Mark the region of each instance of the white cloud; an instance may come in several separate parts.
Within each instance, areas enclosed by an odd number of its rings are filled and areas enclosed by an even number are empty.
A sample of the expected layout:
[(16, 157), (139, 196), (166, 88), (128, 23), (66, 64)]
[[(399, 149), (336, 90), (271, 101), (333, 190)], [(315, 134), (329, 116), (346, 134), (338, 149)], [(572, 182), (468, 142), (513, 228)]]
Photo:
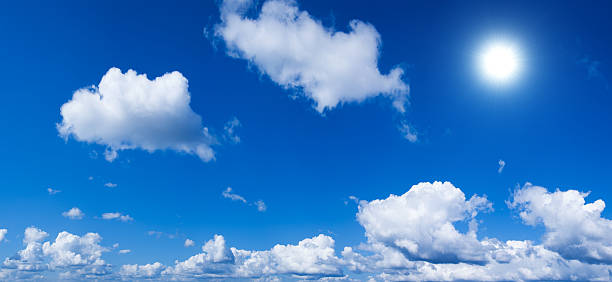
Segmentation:
[(110, 182), (106, 183), (105, 182), (104, 186), (109, 188), (113, 188), (117, 187), (117, 184)]
[(267, 210), (267, 207), (264, 201), (260, 200), (250, 203), (243, 197), (235, 193), (233, 193), (233, 188), (229, 187), (221, 193), (224, 198), (232, 199), (230, 200), (234, 201), (238, 201), (242, 202), (246, 204), (253, 205), (256, 207), (259, 212), (263, 212)]
[(122, 254), (126, 254), (131, 252), (131, 250), (129, 249), (120, 249), (118, 253)]
[(418, 136), (416, 130), (410, 125), (404, 122), (403, 122), (399, 125), (398, 129), (404, 138), (409, 141), (413, 143), (418, 141)]
[(334, 245), (334, 240), (330, 237), (322, 235), (300, 241), (297, 245), (276, 245), (271, 250), (261, 251), (248, 251), (227, 247), (223, 236), (215, 235), (213, 240), (209, 240), (202, 248), (203, 252), (195, 255), (184, 261), (177, 261), (175, 265), (166, 269), (161, 273), (167, 276), (181, 279), (215, 277), (254, 278), (278, 275), (295, 275), (305, 278), (317, 278), (329, 276), (341, 276), (340, 260), (335, 256)]
[(99, 144), (107, 147), (105, 158), (109, 161), (116, 159), (118, 150), (141, 149), (151, 152), (168, 149), (198, 156), (203, 161), (214, 160), (214, 153), (210, 146), (214, 142), (206, 127), (202, 127), (202, 118), (190, 108), (190, 97), (187, 80), (180, 72), (167, 73), (150, 81), (144, 73), (139, 75), (132, 69), (123, 74), (118, 68), (110, 68), (97, 87), (83, 88), (76, 91), (71, 100), (61, 106), (62, 121), (57, 126), (60, 136), (67, 138), (71, 136), (79, 141)]
[(227, 188), (227, 189), (222, 192), (222, 196), (225, 198), (231, 199), (233, 201), (240, 201), (244, 203), (247, 203), (246, 199), (243, 197), (239, 195), (232, 192), (232, 188), (230, 187)]
[(266, 205), (262, 200), (257, 200), (259, 201), (254, 202), (254, 204), (257, 208), (258, 211), (263, 212), (267, 210), (267, 206)]
[(54, 271), (56, 270), (65, 271), (59, 275), (65, 277), (79, 277), (84, 278), (103, 275), (110, 273), (110, 267), (101, 258), (102, 252), (107, 250), (98, 244), (102, 239), (97, 233), (88, 233), (82, 237), (66, 232), (60, 232), (54, 242), (42, 242), (49, 234), (35, 227), (29, 227), (25, 230), (23, 242), (26, 247), (22, 250), (18, 251), (16, 255), (5, 259), (2, 265), (2, 270), (7, 277), (18, 278), (33, 278), (41, 280), (45, 277), (33, 273), (45, 271)]
[(152, 263), (154, 264), (138, 265), (134, 264), (130, 265), (123, 265), (121, 268), (119, 273), (121, 277), (131, 279), (149, 279), (158, 278), (163, 270), (165, 269), (165, 266), (158, 262)]
[(68, 267), (88, 265), (105, 265), (104, 261), (101, 258), (102, 253), (107, 250), (98, 244), (103, 239), (98, 233), (88, 233), (81, 237), (64, 231), (59, 233), (54, 242), (46, 242), (42, 245), (43, 255), (51, 257), (50, 267)]
[[(544, 188), (527, 184), (513, 193), (509, 206), (519, 211), (521, 219), (528, 225), (543, 224), (546, 229), (542, 245), (527, 241), (510, 240), (503, 242), (494, 238), (477, 239), (476, 216), (481, 211), (491, 210), (491, 204), (486, 198), (477, 196), (466, 199), (464, 193), (449, 182), (419, 183), (400, 196), (392, 195), (384, 199), (369, 201), (355, 199), (359, 204), (358, 221), (365, 228), (367, 241), (354, 247), (344, 247), (339, 257), (335, 254), (334, 238), (322, 234), (293, 244), (278, 244), (267, 250), (245, 250), (229, 247), (222, 235), (216, 235), (202, 246), (201, 252), (168, 266), (157, 262), (143, 265), (125, 264), (113, 275), (112, 269), (101, 257), (108, 250), (100, 245), (101, 237), (96, 233), (87, 233), (83, 237), (61, 231), (54, 242), (43, 242), (49, 234), (34, 227), (26, 228), (23, 241), (25, 248), (5, 260), (0, 267), (0, 280), (15, 280), (20, 279), (45, 280), (44, 273), (59, 271), (59, 279), (83, 280), (87, 278), (137, 280), (194, 280), (213, 279), (298, 280), (302, 279), (394, 281), (431, 281), (475, 280), (496, 281), (560, 280), (594, 280), (609, 281), (612, 277), (612, 263), (608, 260), (610, 220), (600, 217), (605, 205), (600, 199), (588, 204), (584, 199), (588, 194), (573, 190), (549, 192)], [(462, 222), (469, 224), (468, 230), (462, 233), (454, 225)], [(192, 240), (186, 239), (185, 246), (196, 244)], [(166, 235), (151, 230), (150, 235)], [(118, 250), (123, 254), (129, 250)]]
[(605, 207), (604, 201), (600, 199), (587, 204), (584, 199), (590, 193), (584, 193), (574, 190), (549, 192), (544, 188), (527, 183), (524, 187), (515, 191), (510, 206), (520, 211), (520, 217), (527, 225), (534, 225), (543, 224), (546, 229), (543, 240), (543, 245), (547, 248), (557, 252), (567, 259), (576, 259), (584, 262), (612, 264), (612, 221), (600, 216)]
[(133, 219), (132, 217), (128, 215), (124, 215), (118, 212), (113, 212), (115, 213), (103, 213), (102, 215), (102, 219), (109, 220), (117, 219), (123, 222), (133, 221)]
[(195, 242), (192, 240), (188, 238), (187, 238), (184, 243), (185, 248), (186, 247), (190, 247), (195, 245)]
[(505, 161), (500, 159), (498, 162), (499, 167), (498, 168), (498, 173), (502, 173), (503, 170), (506, 164), (506, 162)]
[(247, 18), (244, 13), (254, 5), (250, 0), (226, 0), (221, 5), (221, 22), (216, 26), (215, 34), (224, 41), (230, 56), (247, 60), (273, 81), (283, 87), (293, 89), (314, 101), (316, 109), (321, 113), (334, 108), (339, 104), (351, 102), (360, 102), (368, 98), (383, 95), (392, 99), (395, 107), (403, 113), (407, 99), (409, 86), (402, 81), (403, 69), (395, 68), (385, 75), (377, 68), (381, 42), (380, 35), (372, 25), (358, 20), (350, 21), (348, 32), (335, 31), (331, 28), (324, 26), (305, 11), (300, 11), (294, 1), (271, 0), (264, 3), (258, 16), (254, 19)]
[(47, 188), (48, 194), (50, 195), (54, 195), (61, 192), (60, 190), (56, 190), (51, 188)]
[(167, 268), (163, 273), (167, 275), (171, 275), (185, 278), (196, 277), (205, 277), (209, 276), (213, 277), (219, 274), (224, 274), (226, 275), (231, 272), (231, 268), (234, 261), (234, 257), (230, 249), (226, 246), (224, 237), (220, 235), (215, 235), (213, 239), (206, 242), (202, 249), (203, 252), (195, 255), (182, 262), (177, 261), (174, 267)]
[(78, 208), (76, 207), (74, 207), (67, 211), (62, 213), (63, 216), (74, 220), (79, 220), (83, 218), (85, 214)]
[[(455, 187), (449, 182), (439, 182), (429, 183), (425, 182), (413, 186), (410, 190), (401, 196), (391, 195), (386, 199), (367, 202), (361, 202), (357, 216), (359, 223), (365, 228), (368, 241), (381, 243), (399, 250), (412, 260), (421, 260), (442, 263), (452, 263), (463, 262), (482, 263), (487, 260), (487, 247), (476, 238), (477, 224), (474, 219), (479, 211), (486, 211), (491, 209), (491, 203), (485, 198), (474, 195), (468, 201), (460, 189)], [(469, 221), (469, 229), (467, 233), (460, 233), (453, 224), (461, 221)]]
[(0, 229), (0, 242), (4, 241), (7, 233), (8, 233), (8, 230), (6, 229)]
[(235, 144), (240, 143), (241, 140), (239, 136), (235, 132), (237, 128), (241, 127), (241, 124), (239, 120), (235, 117), (232, 118), (232, 119), (227, 122), (224, 126), (224, 133), (225, 131), (224, 137), (231, 142)]

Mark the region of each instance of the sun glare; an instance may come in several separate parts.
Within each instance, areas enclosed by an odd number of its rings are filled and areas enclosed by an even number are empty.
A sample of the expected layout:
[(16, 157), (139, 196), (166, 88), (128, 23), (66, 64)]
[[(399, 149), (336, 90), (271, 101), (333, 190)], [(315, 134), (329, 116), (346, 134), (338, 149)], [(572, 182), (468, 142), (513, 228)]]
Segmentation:
[(499, 84), (504, 84), (513, 80), (517, 75), (521, 68), (521, 58), (518, 49), (512, 44), (505, 42), (494, 42), (486, 46), (481, 52), (479, 56), (479, 64), (480, 70), (485, 78), (490, 81)]

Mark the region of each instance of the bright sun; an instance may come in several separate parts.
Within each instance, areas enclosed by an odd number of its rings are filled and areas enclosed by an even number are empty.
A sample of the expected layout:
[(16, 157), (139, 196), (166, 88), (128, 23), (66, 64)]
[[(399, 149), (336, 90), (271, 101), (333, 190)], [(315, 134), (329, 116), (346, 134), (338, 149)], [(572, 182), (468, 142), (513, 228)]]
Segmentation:
[(485, 78), (495, 83), (505, 83), (509, 82), (515, 78), (520, 70), (521, 66), (521, 62), (520, 55), (516, 47), (512, 44), (504, 42), (495, 42), (486, 46), (481, 52), (479, 56), (479, 66), (481, 71)]

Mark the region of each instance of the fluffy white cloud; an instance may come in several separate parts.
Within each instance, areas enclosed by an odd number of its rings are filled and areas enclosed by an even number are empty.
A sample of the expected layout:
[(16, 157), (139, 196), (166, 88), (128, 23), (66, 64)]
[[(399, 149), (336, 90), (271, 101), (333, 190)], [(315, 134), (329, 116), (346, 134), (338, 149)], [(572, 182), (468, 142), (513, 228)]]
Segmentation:
[(117, 219), (123, 222), (133, 221), (132, 220), (134, 219), (132, 217), (128, 215), (124, 215), (118, 212), (113, 212), (115, 213), (103, 213), (102, 215), (102, 219), (109, 220)]
[[(368, 240), (374, 243), (378, 242), (397, 249), (404, 253), (410, 260), (421, 260), (440, 263), (453, 263), (462, 262), (483, 263), (487, 261), (488, 247), (476, 238), (477, 224), (474, 219), (479, 211), (491, 210), (491, 203), (485, 198), (474, 195), (468, 201), (460, 189), (455, 187), (449, 182), (440, 182), (428, 183), (415, 184), (408, 192), (400, 196), (391, 195), (386, 199), (360, 203), (357, 219), (365, 229)], [(466, 234), (459, 232), (453, 224), (461, 221), (469, 221), (469, 230)]]
[(121, 251), (120, 249), (118, 253), (121, 254), (126, 254), (131, 252), (131, 250), (129, 249), (122, 249)]
[(351, 102), (359, 102), (371, 97), (383, 95), (391, 98), (395, 107), (402, 112), (407, 101), (409, 86), (402, 81), (403, 69), (395, 68), (387, 74), (382, 74), (378, 68), (378, 59), (381, 42), (380, 35), (372, 25), (358, 20), (350, 21), (349, 32), (336, 31), (324, 26), (305, 11), (300, 11), (294, 1), (271, 0), (264, 3), (256, 19), (246, 18), (246, 11), (254, 5), (251, 0), (226, 0), (221, 5), (221, 22), (216, 26), (215, 34), (224, 41), (230, 56), (247, 60), (282, 87), (295, 89), (314, 101), (316, 109), (320, 112), (333, 108), (342, 103)]
[(2, 265), (3, 270), (9, 271), (4, 274), (11, 278), (25, 278), (41, 280), (43, 277), (39, 275), (32, 275), (32, 273), (50, 270), (55, 270), (66, 271), (59, 276), (75, 279), (104, 275), (110, 273), (110, 268), (101, 258), (102, 252), (107, 250), (98, 244), (102, 239), (97, 233), (88, 233), (82, 237), (66, 232), (60, 232), (54, 242), (42, 242), (49, 234), (35, 227), (29, 227), (25, 230), (23, 242), (26, 248), (19, 251), (14, 256), (5, 259)]
[(5, 237), (8, 231), (7, 229), (0, 229), (0, 241), (1, 243), (4, 239), (5, 241)]
[(164, 274), (186, 278), (193, 277), (213, 277), (221, 275), (231, 275), (234, 260), (234, 256), (230, 249), (226, 246), (224, 237), (220, 235), (215, 235), (213, 239), (206, 242), (202, 249), (203, 252), (195, 255), (186, 260), (181, 262), (177, 261), (174, 267), (170, 267), (163, 271)]
[(214, 239), (208, 241), (202, 248), (203, 252), (195, 255), (184, 261), (177, 261), (173, 267), (167, 268), (161, 273), (167, 277), (172, 277), (181, 279), (215, 277), (251, 278), (266, 277), (277, 275), (293, 275), (304, 278), (336, 277), (342, 275), (340, 259), (335, 256), (334, 245), (334, 240), (330, 237), (322, 235), (302, 240), (296, 245), (276, 245), (271, 250), (259, 251), (250, 251), (227, 247), (223, 236), (215, 234)]
[(238, 267), (235, 274), (240, 277), (258, 277), (262, 276), (290, 274), (305, 278), (338, 277), (343, 275), (340, 259), (335, 255), (334, 244), (334, 240), (328, 236), (321, 234), (315, 237), (302, 240), (296, 245), (275, 245), (270, 251), (247, 251), (232, 249), (235, 255)]
[(106, 160), (113, 161), (117, 156), (117, 151), (138, 148), (150, 152), (169, 149), (189, 154), (194, 154), (204, 161), (211, 161), (214, 157), (214, 153), (210, 146), (214, 140), (208, 133), (207, 128), (203, 127), (201, 117), (191, 110), (187, 79), (179, 72), (167, 73), (150, 81), (145, 74), (138, 74), (132, 70), (122, 73), (118, 68), (110, 68), (97, 87), (83, 88), (76, 91), (71, 100), (61, 106), (62, 121), (57, 126), (60, 136), (67, 138), (71, 136), (80, 141), (99, 144), (107, 147), (105, 154)]
[(89, 265), (103, 265), (105, 264), (101, 257), (102, 253), (107, 250), (98, 244), (102, 239), (100, 235), (96, 233), (88, 233), (81, 237), (64, 231), (59, 233), (54, 242), (46, 242), (42, 245), (43, 255), (51, 257), (50, 267), (67, 267)]
[(130, 265), (123, 265), (120, 270), (119, 275), (124, 278), (139, 279), (147, 279), (156, 278), (160, 277), (161, 272), (165, 269), (165, 266), (158, 262), (152, 263), (154, 264), (138, 265), (134, 264)]
[(188, 238), (187, 238), (184, 243), (185, 248), (186, 247), (190, 247), (195, 245), (195, 242), (192, 240)]
[(106, 183), (105, 182), (104, 186), (110, 188), (116, 188), (118, 185), (114, 183), (110, 182)]
[(421, 261), (417, 262), (403, 261), (400, 253), (389, 248), (382, 248), (374, 255), (365, 257), (349, 249), (342, 252), (347, 264), (367, 273), (373, 274), (376, 281), (455, 281), (459, 280), (480, 281), (517, 281), (566, 280), (591, 281), (595, 280), (606, 281), (612, 278), (609, 272), (612, 268), (607, 265), (586, 264), (576, 260), (565, 260), (558, 253), (548, 250), (540, 245), (534, 245), (529, 241), (508, 241), (504, 243), (497, 242), (499, 248), (503, 248), (506, 253), (507, 261), (503, 262), (491, 261), (485, 265), (463, 263), (451, 264), (435, 264)]
[(76, 207), (74, 207), (67, 211), (62, 213), (62, 216), (75, 220), (79, 220), (83, 218), (85, 214), (78, 208)]
[(542, 244), (547, 248), (557, 252), (567, 259), (576, 259), (586, 262), (612, 264), (612, 221), (601, 217), (601, 214), (605, 207), (604, 201), (599, 199), (591, 203), (586, 203), (584, 198), (590, 193), (584, 193), (574, 190), (548, 192), (546, 188), (540, 187), (528, 183), (523, 187), (515, 191), (510, 206), (519, 210), (521, 219), (528, 225), (534, 225), (543, 224), (546, 229)]

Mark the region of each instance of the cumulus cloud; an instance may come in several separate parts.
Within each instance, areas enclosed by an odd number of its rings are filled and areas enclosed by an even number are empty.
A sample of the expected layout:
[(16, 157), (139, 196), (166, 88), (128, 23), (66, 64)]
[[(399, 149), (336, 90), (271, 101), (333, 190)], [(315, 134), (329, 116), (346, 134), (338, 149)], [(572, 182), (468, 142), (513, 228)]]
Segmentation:
[(59, 233), (54, 242), (45, 242), (42, 246), (43, 254), (50, 257), (51, 261), (49, 265), (51, 268), (58, 267), (70, 267), (88, 265), (94, 265), (101, 266), (105, 265), (104, 261), (101, 258), (102, 253), (107, 250), (99, 244), (103, 237), (96, 233), (88, 233), (81, 237), (64, 231)]
[(74, 207), (67, 211), (62, 213), (62, 216), (75, 220), (79, 220), (83, 218), (85, 214), (78, 208), (76, 207)]
[(123, 265), (120, 270), (119, 274), (124, 278), (139, 279), (146, 279), (157, 278), (165, 268), (165, 266), (158, 262), (152, 263), (154, 264), (138, 265), (134, 264), (130, 265)]
[(515, 191), (512, 200), (509, 205), (519, 211), (521, 219), (527, 224), (533, 226), (541, 224), (547, 229), (543, 239), (543, 245), (547, 248), (557, 252), (567, 259), (576, 259), (584, 262), (612, 264), (612, 220), (600, 217), (606, 205), (603, 200), (599, 199), (591, 203), (586, 203), (585, 198), (590, 194), (572, 190), (550, 192), (545, 188), (528, 183), (521, 188)]
[[(32, 274), (45, 271), (63, 271), (60, 276), (66, 278), (75, 278), (79, 277), (84, 278), (103, 275), (110, 273), (110, 266), (105, 263), (101, 258), (102, 253), (107, 250), (99, 244), (102, 238), (96, 233), (88, 233), (83, 236), (75, 235), (64, 231), (59, 233), (54, 242), (43, 242), (44, 239), (48, 237), (48, 233), (34, 227), (29, 227), (25, 230), (23, 242), (26, 248), (17, 252), (14, 256), (5, 259), (2, 265), (2, 269), (7, 277), (16, 278), (33, 278)], [(35, 279), (43, 279), (42, 275), (34, 275)]]
[[(461, 262), (482, 263), (487, 260), (487, 247), (476, 238), (477, 223), (474, 219), (479, 211), (486, 211), (491, 209), (491, 203), (484, 197), (474, 195), (468, 201), (460, 189), (455, 187), (449, 182), (435, 182), (433, 183), (422, 183), (415, 185), (407, 192), (401, 196), (391, 195), (386, 199), (367, 202), (361, 202), (357, 216), (358, 221), (365, 229), (368, 240), (375, 243), (381, 243), (399, 250), (412, 260), (421, 260), (439, 263), (454, 263)], [(466, 234), (459, 232), (453, 224), (462, 221), (469, 221), (469, 229)]]
[(263, 251), (250, 251), (227, 247), (225, 240), (222, 235), (215, 235), (213, 239), (208, 241), (202, 248), (202, 252), (191, 257), (184, 261), (177, 261), (174, 266), (166, 268), (161, 274), (181, 279), (214, 277), (221, 278), (251, 278), (268, 277), (276, 275), (293, 275), (303, 278), (337, 277), (342, 275), (340, 260), (335, 254), (334, 248), (334, 241), (331, 237), (322, 235), (302, 240), (296, 245), (276, 245), (272, 249)]
[(313, 101), (317, 110), (322, 113), (333, 108), (342, 103), (357, 102), (380, 95), (386, 96), (393, 100), (393, 105), (402, 113), (407, 102), (409, 86), (402, 80), (403, 71), (401, 68), (394, 68), (387, 74), (382, 74), (377, 66), (381, 43), (380, 35), (372, 25), (358, 20), (350, 21), (348, 32), (337, 31), (325, 26), (305, 11), (300, 11), (294, 1), (271, 0), (265, 2), (256, 18), (248, 18), (245, 13), (254, 6), (251, 0), (226, 0), (220, 5), (221, 21), (215, 28), (215, 36), (222, 39), (230, 56), (246, 60), (277, 84), (285, 88), (295, 90)]
[(102, 78), (99, 85), (77, 90), (70, 101), (62, 105), (61, 110), (62, 121), (56, 125), (61, 137), (66, 138), (72, 137), (78, 141), (100, 144), (106, 146), (105, 157), (108, 161), (114, 160), (119, 150), (140, 149), (152, 152), (159, 150), (171, 150), (196, 155), (203, 161), (214, 160), (214, 153), (210, 146), (214, 141), (207, 128), (202, 126), (202, 118), (191, 109), (187, 78), (178, 72), (167, 73), (150, 81), (145, 74), (138, 74), (132, 70), (122, 73), (118, 68), (111, 68)]
[(498, 173), (502, 173), (503, 170), (506, 164), (506, 162), (505, 161), (500, 159), (498, 162)]
[(4, 241), (7, 233), (8, 233), (8, 230), (6, 229), (0, 229), (0, 242)]
[(124, 215), (118, 212), (114, 212), (112, 213), (103, 213), (102, 215), (102, 219), (109, 220), (111, 220), (116, 219), (121, 221), (124, 222), (132, 221), (133, 219), (132, 217), (128, 215)]

